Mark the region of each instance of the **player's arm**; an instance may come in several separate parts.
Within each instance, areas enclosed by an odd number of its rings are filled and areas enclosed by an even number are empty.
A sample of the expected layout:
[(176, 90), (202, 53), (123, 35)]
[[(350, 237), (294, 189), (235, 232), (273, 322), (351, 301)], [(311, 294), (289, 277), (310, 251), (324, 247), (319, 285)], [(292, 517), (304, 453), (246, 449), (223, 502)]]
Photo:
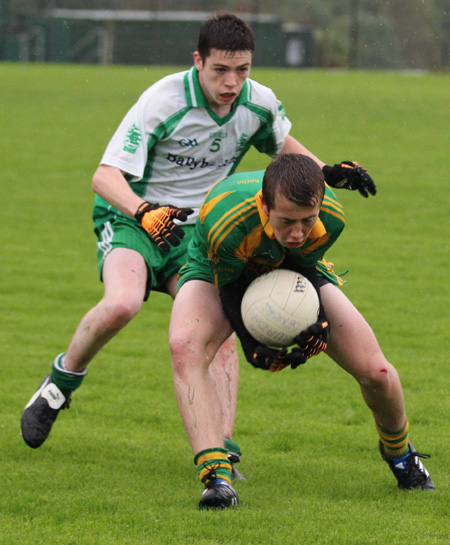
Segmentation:
[[(240, 245), (241, 237), (235, 236), (224, 238), (216, 251), (210, 247), (210, 261), (215, 283), (219, 288), (219, 294), (224, 312), (240, 341), (247, 361), (255, 367), (272, 372), (280, 371), (290, 365), (294, 369), (305, 362), (312, 356), (317, 354), (326, 348), (329, 326), (324, 314), (322, 304), (317, 324), (313, 325), (304, 332), (299, 331), (299, 335), (294, 340), (298, 347), (294, 348), (289, 353), (287, 348), (275, 349), (262, 344), (254, 338), (246, 328), (242, 318), (241, 303), (249, 283), (244, 276), (245, 262), (237, 256), (236, 248)], [(319, 283), (314, 261), (308, 268), (302, 267), (296, 262), (288, 257), (283, 262), (282, 267), (300, 272), (309, 279), (318, 293), (320, 303)], [(206, 239), (210, 239), (206, 226), (204, 223)], [(209, 223), (217, 224), (209, 218)]]
[(312, 159), (322, 168), (326, 165), (323, 162), (313, 154), (304, 146), (293, 137), (289, 134), (286, 138), (282, 149), (278, 155), (269, 155), (273, 158), (275, 158), (279, 155), (282, 155), (292, 153), (300, 154), (308, 156)]
[[(236, 247), (240, 245), (241, 237), (237, 231), (237, 226), (235, 236), (223, 238), (218, 248), (214, 249), (214, 244), (209, 246), (209, 255), (211, 270), (215, 284), (219, 290), (219, 295), (224, 312), (240, 341), (246, 358), (253, 366), (264, 369), (270, 369), (271, 363), (266, 358), (262, 359), (257, 356), (257, 348), (264, 348), (248, 331), (243, 322), (241, 312), (241, 301), (249, 284), (244, 277), (245, 262), (236, 255)], [(214, 240), (209, 231), (209, 227), (218, 225), (217, 217), (210, 211), (202, 225), (204, 232), (205, 240)]]
[(161, 206), (157, 203), (150, 203), (144, 200), (133, 192), (120, 169), (107, 165), (100, 165), (94, 174), (92, 184), (93, 190), (101, 197), (115, 208), (125, 214), (138, 220), (144, 229), (161, 250), (168, 251), (171, 245), (178, 246), (185, 233), (173, 220), (186, 221), (188, 215), (193, 213), (193, 209), (165, 205)]
[(122, 171), (115, 167), (101, 164), (97, 169), (92, 180), (92, 190), (115, 208), (130, 217), (134, 217), (136, 211), (141, 204), (146, 201), (133, 192)]
[[(366, 169), (354, 161), (344, 161), (338, 164), (331, 166), (325, 164), (294, 138), (288, 134), (280, 154), (295, 153), (306, 155), (313, 159), (323, 170), (325, 180), (331, 187), (348, 189), (349, 190), (358, 190), (362, 196), (367, 198), (369, 194), (376, 195), (376, 185)], [(271, 156), (275, 158), (276, 154)]]

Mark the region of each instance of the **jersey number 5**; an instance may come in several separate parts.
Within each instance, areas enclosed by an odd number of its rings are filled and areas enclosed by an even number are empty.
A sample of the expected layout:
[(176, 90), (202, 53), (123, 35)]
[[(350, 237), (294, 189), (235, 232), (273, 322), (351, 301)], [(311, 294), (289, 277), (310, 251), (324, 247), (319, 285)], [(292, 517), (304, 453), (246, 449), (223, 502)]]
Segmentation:
[(208, 150), (211, 152), (215, 152), (219, 151), (220, 147), (221, 138), (215, 138), (210, 149)]

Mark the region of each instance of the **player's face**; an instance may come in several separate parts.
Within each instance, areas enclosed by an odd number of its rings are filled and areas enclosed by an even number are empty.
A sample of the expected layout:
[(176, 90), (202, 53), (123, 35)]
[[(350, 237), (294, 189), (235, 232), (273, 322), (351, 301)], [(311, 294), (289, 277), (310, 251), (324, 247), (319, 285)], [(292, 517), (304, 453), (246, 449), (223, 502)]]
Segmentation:
[(232, 104), (238, 96), (250, 72), (252, 57), (252, 51), (244, 51), (232, 52), (212, 49), (209, 56), (203, 61), (198, 52), (194, 52), (194, 62), (198, 72), (200, 85), (207, 100), (210, 107), (217, 113), (222, 116), (227, 114), (230, 110)]
[(320, 202), (312, 207), (303, 207), (297, 205), (283, 196), (277, 196), (273, 207), (269, 211), (263, 200), (262, 204), (263, 211), (267, 214), (277, 240), (282, 246), (289, 248), (299, 248), (304, 242), (317, 222), (320, 210)]

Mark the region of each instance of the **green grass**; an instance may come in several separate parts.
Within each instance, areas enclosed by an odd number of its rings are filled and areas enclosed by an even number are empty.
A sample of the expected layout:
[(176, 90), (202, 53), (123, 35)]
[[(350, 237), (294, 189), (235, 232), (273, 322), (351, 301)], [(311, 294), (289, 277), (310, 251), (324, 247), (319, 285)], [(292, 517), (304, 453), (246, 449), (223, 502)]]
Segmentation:
[[(433, 453), (427, 464), (437, 488), (435, 494), (401, 493), (377, 451), (375, 428), (355, 382), (322, 354), (298, 370), (271, 375), (255, 371), (242, 358), (236, 437), (245, 451), (240, 469), (249, 480), (237, 483), (241, 506), (225, 512), (199, 512), (195, 509), (200, 493), (190, 450), (173, 396), (167, 339), (170, 299), (155, 293), (138, 317), (98, 355), (70, 410), (60, 416), (49, 440), (37, 451), (27, 448), (18, 434), (21, 411), (58, 352), (65, 349), (82, 315), (97, 302), (103, 292), (97, 276), (91, 217), (92, 193), (89, 182), (113, 130), (142, 91), (173, 68), (51, 66), (4, 64), (0, 66), (1, 229), (0, 330), (2, 380), (0, 387), (0, 545), (67, 545), (156, 544), (161, 545), (340, 544), (442, 545), (449, 542), (449, 353), (448, 276), (450, 268), (448, 166), (450, 143), (449, 76), (378, 72), (341, 72), (254, 70), (253, 77), (273, 88), (282, 100), (294, 127), (291, 133), (327, 163), (353, 159), (368, 167), (378, 186), (378, 196), (365, 200), (352, 192), (338, 192), (347, 214), (347, 228), (328, 256), (340, 271), (350, 267), (346, 292), (371, 323), (386, 354), (402, 375), (413, 443), (420, 450)], [(247, 170), (263, 168), (269, 160), (251, 152), (240, 167)]]

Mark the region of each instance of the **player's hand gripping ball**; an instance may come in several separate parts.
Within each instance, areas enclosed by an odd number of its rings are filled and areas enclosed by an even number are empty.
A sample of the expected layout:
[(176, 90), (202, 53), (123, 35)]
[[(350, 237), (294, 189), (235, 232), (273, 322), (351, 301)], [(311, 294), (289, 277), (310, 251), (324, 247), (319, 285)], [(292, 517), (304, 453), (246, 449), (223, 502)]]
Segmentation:
[[(261, 345), (256, 348), (250, 361), (254, 367), (277, 373), (290, 365), (294, 370), (313, 356), (326, 349), (329, 330), (328, 321), (319, 318), (320, 306), (319, 297), (312, 283), (298, 272), (284, 269), (276, 269), (271, 272), (261, 276), (254, 280), (247, 289), (241, 302), (241, 314), (246, 329)], [(288, 346), (297, 345), (288, 351)]]
[(311, 357), (318, 354), (326, 349), (330, 327), (327, 321), (319, 321), (295, 337), (293, 341), (297, 342), (299, 347), (293, 347), (289, 353), (287, 347), (280, 350), (264, 346), (257, 347), (254, 354), (251, 362), (254, 367), (274, 372), (282, 371), (285, 367), (290, 366), (294, 369), (303, 364)]
[(285, 269), (277, 269), (256, 278), (245, 291), (241, 304), (241, 313), (243, 322), (248, 332), (260, 343), (272, 347), (291, 347), (295, 342), (294, 338), (302, 331), (317, 322), (320, 306), (318, 294), (310, 281), (300, 273)]
[(313, 356), (318, 354), (326, 349), (327, 347), (330, 328), (328, 321), (324, 320), (321, 320), (311, 326), (305, 331), (301, 332), (294, 340), (300, 348), (301, 353), (295, 362), (291, 365), (294, 370), (299, 365), (304, 363)]

